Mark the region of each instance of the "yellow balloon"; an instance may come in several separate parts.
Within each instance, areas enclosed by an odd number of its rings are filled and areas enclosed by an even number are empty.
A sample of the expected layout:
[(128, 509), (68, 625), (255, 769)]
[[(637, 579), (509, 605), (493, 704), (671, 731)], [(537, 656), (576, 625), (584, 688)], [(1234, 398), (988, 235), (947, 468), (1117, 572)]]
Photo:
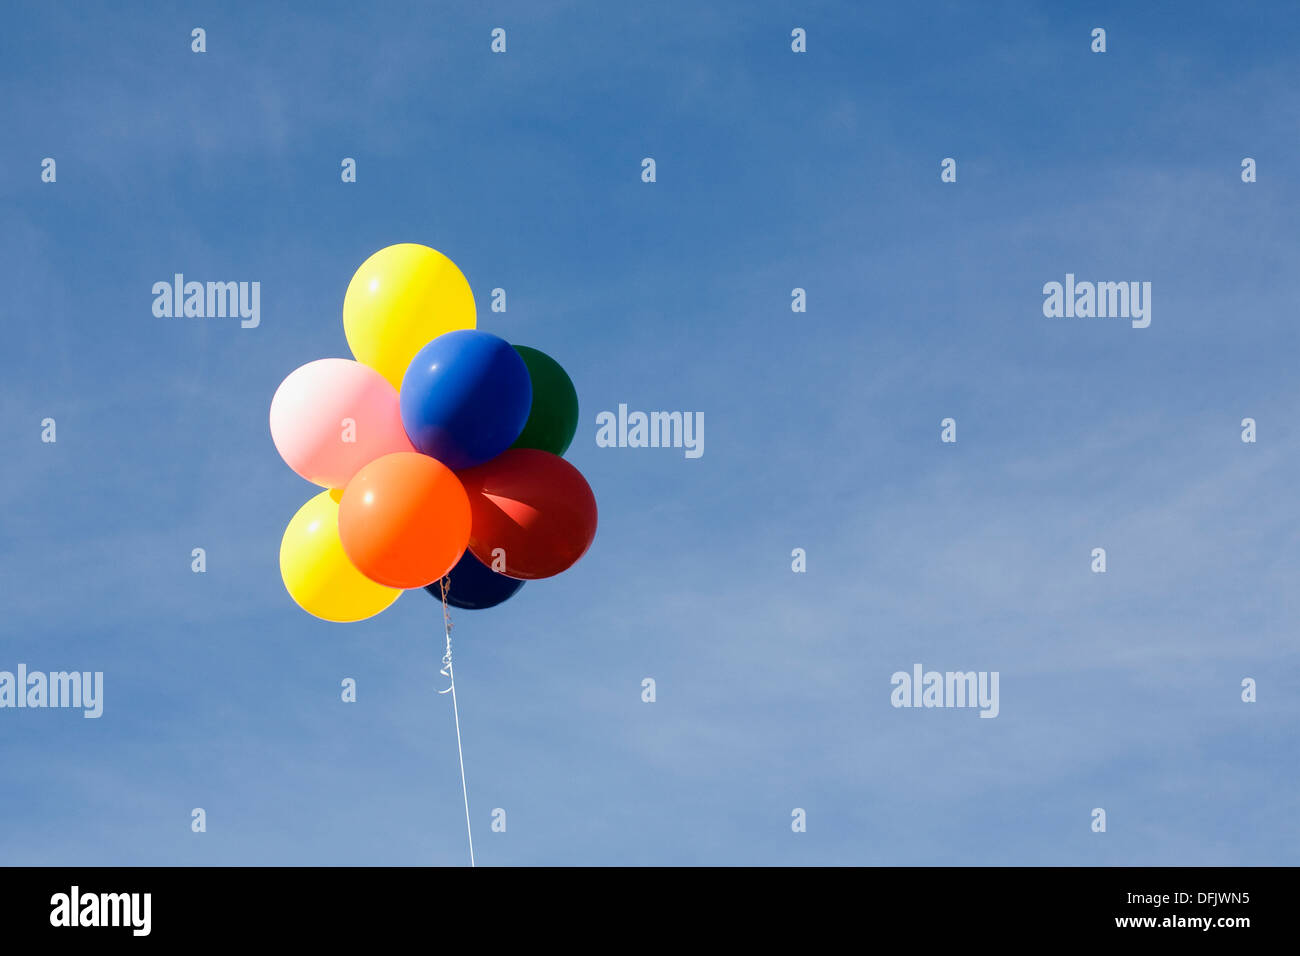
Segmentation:
[(331, 490), (317, 495), (304, 504), (289, 522), (283, 537), (280, 552), (280, 568), (286, 589), (297, 604), (316, 617), (335, 622), (354, 622), (370, 617), (388, 608), (402, 593), (401, 589), (390, 588), (372, 581), (355, 568), (344, 552), (338, 531), (338, 502), (342, 492)]
[(443, 254), (422, 244), (404, 243), (386, 247), (371, 255), (354, 274), (346, 291), (343, 312), (345, 335), (356, 360), (377, 370), (397, 388), (416, 353), (435, 337), (450, 331), (476, 328), (476, 311), (472, 290), (458, 267)]

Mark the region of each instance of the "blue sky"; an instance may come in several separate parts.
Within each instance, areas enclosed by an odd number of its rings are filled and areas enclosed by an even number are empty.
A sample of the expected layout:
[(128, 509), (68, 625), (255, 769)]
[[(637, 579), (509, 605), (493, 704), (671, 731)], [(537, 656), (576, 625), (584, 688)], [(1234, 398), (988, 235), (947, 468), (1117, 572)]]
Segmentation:
[[(1300, 18), (1290, 4), (1233, 5), (1217, 12), (1170, 4), (909, 4), (346, 4), (83, 8), (9, 4), (0, 41), (4, 94), (0, 437), (4, 442), (0, 669), (103, 670), (106, 712), (0, 710), (0, 864), (466, 864), (453, 718), (439, 676), (439, 605), (415, 591), (369, 622), (332, 626), (303, 614), (284, 593), (276, 562), (283, 526), (315, 489), (282, 464), (268, 435), (267, 406), (283, 376), (316, 357), (348, 356), (340, 309), (350, 274), (375, 249), (421, 241), (453, 257), (476, 290), (483, 329), (556, 356), (577, 384), (583, 418), (568, 456), (594, 487), (602, 523), (585, 560), (494, 610), (456, 614), (457, 686), (479, 864), (1296, 864), (1300, 853), (1294, 810), (1297, 717), (1297, 444), (1294, 151)], [(999, 670), (1001, 714), (891, 708), (890, 675), (918, 663), (937, 670)], [(178, 271), (193, 279), (261, 281), (262, 323), (153, 317), (151, 286)], [(595, 414), (618, 407), (704, 412), (706, 453), (595, 447)], [(1043, 317), (1041, 288), (1065, 276), (1153, 283), (1152, 323)], [(939, 183), (940, 159), (957, 158), (958, 183)], [(939, 443), (940, 419), (958, 420), (958, 443)], [(358, 183), (340, 183), (342, 157), (357, 158)], [(508, 290), (508, 313), (486, 310), (496, 286)], [(1107, 548), (1107, 574), (1089, 572), (1092, 548)], [(339, 702), (342, 678), (358, 680), (358, 703)], [(793, 27), (807, 29), (808, 54), (790, 53)], [(207, 549), (208, 573), (190, 572), (191, 548)], [(790, 572), (793, 547), (808, 549), (808, 573)], [(488, 52), (495, 26), (507, 29), (508, 53)], [(1107, 29), (1108, 53), (1089, 52), (1094, 26)], [(808, 313), (790, 312), (793, 287), (807, 288)], [(207, 810), (208, 833), (190, 832), (191, 808)], [(208, 53), (189, 51), (193, 27), (206, 28)], [(1258, 681), (1258, 703), (1240, 702), (1242, 678)], [(1245, 156), (1258, 160), (1259, 182), (1240, 182)], [(39, 181), (44, 156), (57, 159), (57, 183)], [(44, 417), (57, 419), (57, 444), (39, 441)], [(1107, 833), (1090, 832), (1092, 808), (1107, 809)], [(1239, 441), (1246, 416), (1258, 420), (1258, 443)], [(644, 156), (657, 159), (657, 183), (640, 182)], [(657, 680), (658, 702), (641, 703), (642, 678)], [(488, 831), (494, 807), (507, 810), (507, 832)], [(807, 810), (807, 833), (791, 833), (792, 808)]]

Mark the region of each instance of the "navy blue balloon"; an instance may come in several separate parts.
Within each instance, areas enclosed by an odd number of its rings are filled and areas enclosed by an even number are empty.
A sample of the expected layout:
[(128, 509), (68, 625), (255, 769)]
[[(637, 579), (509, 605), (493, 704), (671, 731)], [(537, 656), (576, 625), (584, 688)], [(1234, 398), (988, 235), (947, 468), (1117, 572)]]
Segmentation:
[(439, 335), (418, 352), (406, 370), (400, 391), (401, 418), (406, 432), (415, 448), (455, 470), (473, 467), (496, 457), (518, 438), (529, 416), (532, 400), (532, 387), (527, 367), (515, 348), (499, 337), (476, 330), (459, 330)]
[[(466, 550), (462, 558), (449, 573), (448, 604), (459, 609), (486, 609), (500, 604), (512, 597), (524, 584), (524, 580), (512, 578), (494, 571), (475, 557), (470, 551)], [(440, 581), (427, 586), (426, 590), (441, 601), (442, 595)]]

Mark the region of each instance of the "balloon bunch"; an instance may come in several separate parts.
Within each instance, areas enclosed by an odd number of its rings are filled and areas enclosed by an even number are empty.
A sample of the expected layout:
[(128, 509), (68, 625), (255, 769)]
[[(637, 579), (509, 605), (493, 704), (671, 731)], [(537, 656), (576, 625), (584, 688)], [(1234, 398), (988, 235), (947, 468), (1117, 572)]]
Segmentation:
[(313, 361), (292, 372), (277, 389), (270, 407), (270, 428), (277, 451), (297, 474), (326, 489), (303, 505), (285, 530), (280, 551), (281, 573), (288, 593), (305, 611), (329, 621), (359, 621), (387, 609), (405, 589), (426, 588), (458, 608), (487, 608), (509, 599), (527, 580), (551, 577), (569, 568), (586, 552), (594, 537), (598, 513), (592, 491), (579, 471), (563, 459), (577, 427), (578, 399), (569, 375), (548, 355), (477, 330), (474, 297), (465, 277), (451, 260), (423, 244), (398, 244), (379, 250), (362, 264), (348, 285), (343, 308), (344, 332), (356, 361), (334, 358)]

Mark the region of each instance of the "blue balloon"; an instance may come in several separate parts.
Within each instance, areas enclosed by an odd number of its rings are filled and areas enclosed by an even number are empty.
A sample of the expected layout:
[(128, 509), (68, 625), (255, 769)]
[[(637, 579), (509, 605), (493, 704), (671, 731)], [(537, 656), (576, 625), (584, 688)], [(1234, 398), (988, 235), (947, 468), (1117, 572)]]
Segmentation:
[[(447, 601), (450, 606), (462, 609), (486, 609), (500, 604), (512, 597), (524, 584), (524, 580), (512, 578), (494, 571), (475, 557), (470, 551), (466, 550), (462, 558), (448, 574), (449, 582)], [(440, 580), (426, 587), (427, 591), (440, 600), (442, 596)]]
[(529, 417), (533, 392), (527, 366), (514, 347), (499, 337), (476, 330), (456, 330), (437, 337), (418, 352), (407, 369), (400, 390), (401, 419), (414, 448), (456, 470), (472, 467), (496, 457), (517, 439)]

